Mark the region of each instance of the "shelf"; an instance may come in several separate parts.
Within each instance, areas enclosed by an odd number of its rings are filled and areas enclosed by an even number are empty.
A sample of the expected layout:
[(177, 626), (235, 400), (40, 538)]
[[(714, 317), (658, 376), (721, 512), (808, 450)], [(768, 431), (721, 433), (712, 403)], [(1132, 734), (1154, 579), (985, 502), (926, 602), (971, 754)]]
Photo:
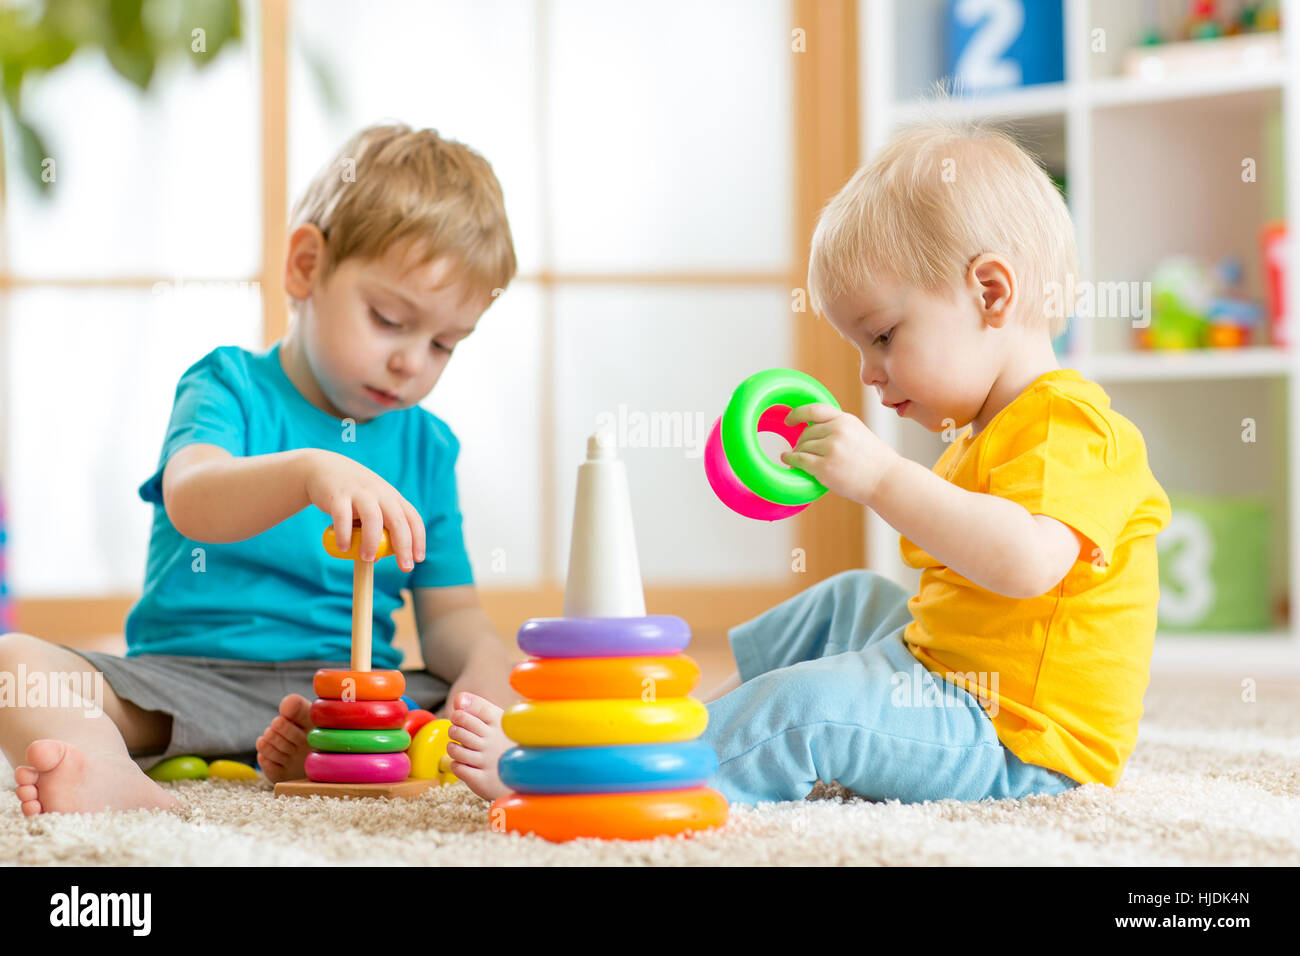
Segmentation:
[(1208, 99), (1253, 92), (1278, 92), (1284, 86), (1287, 74), (1285, 64), (1270, 64), (1253, 70), (1239, 71), (1221, 71), (1173, 76), (1158, 80), (1150, 80), (1139, 77), (1119, 77), (1093, 81), (1084, 88), (1084, 98), (1097, 108), (1148, 104), (1181, 100)]
[[(1173, 76), (1158, 81), (1137, 77), (1116, 77), (1079, 84), (1076, 95), (1081, 103), (1100, 109), (1184, 101), (1209, 100), (1252, 94), (1277, 94), (1285, 87), (1286, 65), (1270, 64), (1256, 70)], [(1028, 87), (987, 95), (974, 95), (937, 104), (915, 99), (893, 103), (891, 119), (895, 122), (906, 123), (933, 116), (944, 119), (1019, 119), (1064, 114), (1070, 104), (1071, 91), (1067, 85), (1059, 83)]]
[(933, 116), (947, 119), (1024, 118), (1062, 114), (1066, 111), (1068, 92), (1065, 84), (1057, 83), (1026, 87), (990, 95), (977, 95), (949, 100), (940, 105), (924, 100), (910, 100), (894, 104), (893, 119), (898, 122), (910, 122)]
[(1282, 631), (1265, 634), (1251, 633), (1236, 634), (1226, 633), (1189, 634), (1157, 631), (1152, 658), (1152, 671), (1164, 673), (1214, 673), (1249, 678), (1264, 679), (1300, 676), (1300, 640), (1290, 632)]
[(1085, 376), (1099, 382), (1228, 379), (1288, 376), (1296, 360), (1288, 350), (1270, 346), (1256, 346), (1237, 349), (1199, 349), (1122, 353), (1100, 353), (1078, 358), (1066, 356), (1064, 361), (1073, 362)]

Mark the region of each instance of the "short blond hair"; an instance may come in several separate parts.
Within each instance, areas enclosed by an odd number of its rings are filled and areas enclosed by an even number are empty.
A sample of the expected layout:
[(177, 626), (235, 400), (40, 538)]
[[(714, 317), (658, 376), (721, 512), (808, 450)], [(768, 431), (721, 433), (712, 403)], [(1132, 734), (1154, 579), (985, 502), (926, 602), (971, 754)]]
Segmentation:
[(1067, 328), (1070, 307), (1058, 308), (1079, 269), (1073, 223), (1060, 191), (1035, 159), (1004, 131), (977, 121), (929, 119), (904, 127), (859, 170), (822, 211), (812, 240), (808, 278), (810, 302), (823, 315), (827, 302), (878, 279), (890, 279), (930, 294), (950, 294), (964, 277), (970, 261), (982, 253), (1001, 253), (1015, 270), (1023, 303), (1020, 311), (1027, 325), (1045, 327), (1053, 339)]
[(324, 282), (345, 259), (382, 257), (391, 247), (406, 243), (419, 250), (422, 264), (447, 255), (455, 261), (448, 282), (467, 280), (469, 294), (487, 297), (490, 303), (517, 273), (517, 262), (500, 184), (486, 159), (460, 142), (443, 138), (433, 129), (415, 130), (402, 123), (369, 126), (352, 136), (316, 175), (291, 209), (290, 232), (305, 224), (313, 224), (325, 235), (326, 245), (321, 277)]

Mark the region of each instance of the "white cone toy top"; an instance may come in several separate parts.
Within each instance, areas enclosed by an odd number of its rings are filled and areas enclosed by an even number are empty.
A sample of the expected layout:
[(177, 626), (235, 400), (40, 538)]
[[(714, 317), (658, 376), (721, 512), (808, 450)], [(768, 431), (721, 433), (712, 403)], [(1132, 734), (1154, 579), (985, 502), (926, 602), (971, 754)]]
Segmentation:
[(618, 458), (612, 436), (591, 435), (587, 440), (587, 461), (579, 466), (563, 613), (564, 617), (642, 617), (646, 615), (625, 466)]

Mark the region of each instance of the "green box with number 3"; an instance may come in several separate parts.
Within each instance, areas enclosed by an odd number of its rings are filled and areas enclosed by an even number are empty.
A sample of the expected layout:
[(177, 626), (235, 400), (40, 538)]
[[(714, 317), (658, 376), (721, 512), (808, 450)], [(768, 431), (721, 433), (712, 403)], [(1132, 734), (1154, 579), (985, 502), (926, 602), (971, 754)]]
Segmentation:
[(1160, 590), (1158, 625), (1163, 630), (1206, 631), (1236, 630), (1261, 631), (1271, 627), (1269, 545), (1271, 507), (1263, 498), (1180, 494), (1169, 494), (1172, 513), (1170, 525), (1157, 537)]

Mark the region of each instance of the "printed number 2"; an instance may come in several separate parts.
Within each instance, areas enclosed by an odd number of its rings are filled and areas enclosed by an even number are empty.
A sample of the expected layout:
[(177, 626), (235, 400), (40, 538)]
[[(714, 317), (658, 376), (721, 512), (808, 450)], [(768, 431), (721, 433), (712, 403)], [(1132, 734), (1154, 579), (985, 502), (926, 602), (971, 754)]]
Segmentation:
[(993, 89), (1019, 86), (1023, 77), (1020, 63), (1000, 59), (1019, 35), (1024, 25), (1024, 9), (1021, 0), (959, 0), (955, 10), (958, 20), (965, 26), (978, 26), (958, 58), (955, 69), (958, 78), (967, 86), (974, 89)]

